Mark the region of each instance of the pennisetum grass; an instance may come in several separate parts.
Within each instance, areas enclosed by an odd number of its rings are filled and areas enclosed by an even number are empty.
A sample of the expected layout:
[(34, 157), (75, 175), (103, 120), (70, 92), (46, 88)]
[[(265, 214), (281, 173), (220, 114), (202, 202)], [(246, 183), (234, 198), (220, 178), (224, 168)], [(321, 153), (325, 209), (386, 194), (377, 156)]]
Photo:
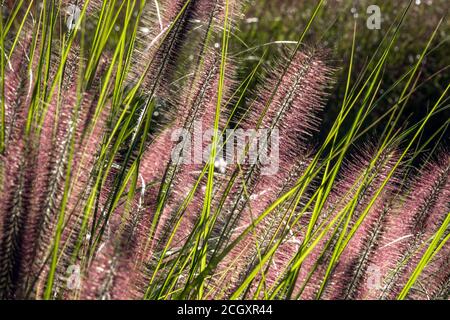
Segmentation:
[[(410, 10), (411, 2), (401, 11), (360, 70), (355, 65), (359, 29), (355, 21), (347, 65), (332, 60), (332, 50), (307, 38), (327, 2), (319, 0), (297, 41), (270, 66), (262, 55), (253, 69), (242, 77), (241, 52), (234, 52), (233, 42), (240, 41), (237, 25), (245, 2), (229, 0), (139, 0), (88, 1), (45, 0), (41, 1), (2, 1), (0, 25), (1, 122), (0, 135), (0, 299), (448, 299), (450, 290), (449, 253), (450, 208), (449, 153), (446, 144), (448, 120), (430, 132), (429, 122), (447, 110), (449, 84), (443, 84), (439, 97), (430, 97), (428, 111), (418, 122), (403, 122), (410, 100), (440, 72), (423, 79), (426, 59), (434, 54), (436, 37), (444, 24), (440, 21), (414, 60), (398, 79), (386, 85), (389, 61)], [(343, 81), (344, 98), (336, 102), (340, 109), (322, 142), (316, 138), (332, 87)], [(251, 133), (246, 139), (236, 140), (242, 150), (236, 162), (226, 162), (228, 143), (236, 143), (229, 130)], [(197, 145), (201, 150), (191, 150), (191, 141), (174, 139), (177, 131), (193, 136), (201, 123), (200, 137), (208, 130), (213, 133)], [(277, 157), (277, 171), (266, 173), (263, 150)], [(261, 140), (258, 131), (265, 128), (271, 137), (278, 135), (280, 140)], [(202, 156), (207, 155), (192, 164), (187, 155)], [(345, 79), (338, 79), (338, 69), (344, 70)]]

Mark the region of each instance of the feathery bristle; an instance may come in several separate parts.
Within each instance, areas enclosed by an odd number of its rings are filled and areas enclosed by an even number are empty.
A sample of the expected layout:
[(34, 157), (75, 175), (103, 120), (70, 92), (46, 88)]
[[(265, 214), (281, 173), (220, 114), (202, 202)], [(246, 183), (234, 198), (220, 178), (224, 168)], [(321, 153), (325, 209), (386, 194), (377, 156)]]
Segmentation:
[(3, 235), (0, 241), (0, 297), (5, 298), (11, 298), (15, 297), (20, 277), (20, 266), (23, 260), (29, 259), (27, 246), (32, 241), (24, 230), (29, 215), (30, 205), (30, 197), (34, 175), (32, 163), (35, 150), (32, 137), (26, 137), (24, 130), (27, 119), (28, 111), (27, 106), (31, 99), (30, 89), (32, 85), (25, 68), (32, 62), (28, 61), (26, 53), (30, 44), (29, 38), (25, 38), (12, 54), (10, 63), (5, 75), (5, 104), (7, 120), (7, 147), (1, 158), (3, 173), (6, 178), (2, 180), (3, 185), (0, 189), (2, 202), (0, 204), (0, 227)]
[(137, 80), (142, 74), (142, 70), (148, 70), (144, 79), (142, 86), (146, 94), (170, 98), (170, 94), (167, 93), (176, 71), (176, 65), (179, 61), (179, 56), (188, 36), (194, 25), (192, 20), (199, 19), (202, 21), (206, 19), (211, 15), (211, 19), (207, 20), (209, 24), (204, 31), (206, 34), (213, 26), (213, 17), (217, 16), (217, 11), (222, 1), (196, 0), (178, 0), (165, 2), (159, 5), (152, 2), (146, 5), (142, 16), (137, 49), (138, 53), (132, 66), (131, 75), (134, 75), (134, 80)]
[[(320, 150), (313, 147), (333, 72), (324, 49), (304, 50), (303, 35), (292, 55), (283, 56), (275, 68), (270, 68), (245, 111), (259, 66), (267, 67), (265, 53), (253, 71), (240, 83), (235, 82), (236, 69), (248, 66), (235, 61), (243, 52), (251, 61), (262, 47), (282, 44), (277, 41), (235, 52), (233, 24), (243, 7), (241, 0), (169, 0), (147, 1), (57, 0), (44, 2), (3, 1), (1, 8), (7, 28), (2, 27), (2, 69), (2, 133), (0, 164), (0, 299), (162, 299), (179, 298), (382, 299), (450, 299), (450, 247), (447, 224), (450, 207), (449, 152), (444, 148), (411, 179), (409, 170), (429, 141), (405, 162), (418, 136), (414, 136), (404, 153), (398, 153), (416, 127), (397, 133), (397, 120), (389, 123), (383, 139), (375, 144), (365, 141), (346, 159), (347, 153), (366, 132), (363, 128), (373, 109), (386, 96), (377, 97), (388, 48), (366, 82), (350, 74), (340, 115)], [(397, 109), (408, 93), (407, 89), (392, 110), (392, 117), (401, 118), (402, 107)], [(210, 156), (211, 133), (219, 140), (215, 157)], [(359, 109), (349, 132), (346, 126), (360, 102), (369, 110)], [(73, 29), (84, 7), (86, 13), (78, 31)], [(430, 116), (444, 109), (440, 99)], [(431, 252), (438, 239), (440, 251)]]
[[(205, 62), (201, 77), (193, 85), (193, 91), (190, 90), (181, 95), (174, 122), (158, 136), (154, 140), (147, 148), (140, 161), (140, 180), (146, 198), (143, 202), (140, 194), (137, 194), (131, 217), (125, 223), (125, 228), (119, 238), (111, 239), (106, 244), (106, 249), (94, 262), (95, 268), (106, 270), (110, 277), (89, 285), (86, 292), (88, 296), (120, 298), (124, 299), (136, 297), (140, 293), (136, 291), (144, 271), (143, 262), (147, 263), (151, 258), (154, 252), (154, 247), (161, 239), (166, 230), (168, 221), (174, 218), (178, 207), (186, 196), (188, 191), (194, 184), (204, 164), (190, 165), (176, 162), (172, 157), (173, 151), (178, 142), (172, 139), (173, 132), (178, 129), (184, 129), (191, 133), (194, 128), (194, 124), (201, 122), (205, 130), (213, 125), (217, 98), (217, 90), (219, 78), (219, 57), (217, 52), (211, 52)], [(202, 196), (200, 191), (194, 197), (191, 205), (186, 209), (189, 213), (180, 231), (184, 234), (192, 228), (192, 224), (201, 208)], [(150, 230), (155, 217), (157, 199), (162, 195), (166, 197), (165, 206), (158, 215), (156, 228), (151, 235)], [(119, 230), (122, 223), (119, 218), (111, 222), (112, 228)], [(105, 288), (105, 281), (112, 281), (107, 291), (98, 288)], [(168, 188), (170, 194), (161, 193), (162, 188)], [(184, 236), (180, 236), (174, 242), (179, 242)], [(155, 183), (148, 188), (144, 186)], [(227, 80), (226, 87), (230, 86)], [(127, 250), (123, 250), (125, 245)]]
[(403, 203), (398, 204), (392, 213), (388, 215), (383, 236), (380, 241), (379, 248), (376, 252), (371, 262), (370, 269), (378, 269), (383, 283), (378, 290), (366, 293), (363, 297), (372, 298), (392, 299), (396, 297), (406, 282), (420, 259), (424, 249), (424, 243), (436, 232), (449, 210), (450, 187), (449, 174), (449, 158), (448, 153), (442, 152), (437, 161), (429, 163), (425, 166), (421, 175), (411, 184), (410, 191), (406, 196)]
[[(329, 299), (354, 299), (360, 294), (361, 288), (369, 285), (363, 281), (370, 260), (378, 246), (386, 219), (391, 210), (391, 199), (395, 197), (396, 184), (399, 176), (398, 171), (395, 176), (390, 179), (374, 203), (342, 253), (336, 266), (333, 270), (329, 283), (324, 292), (324, 298)], [(398, 155), (395, 150), (391, 151), (387, 150), (382, 154), (372, 170), (367, 173), (367, 177), (363, 183), (362, 193), (358, 197), (358, 204), (353, 213), (349, 227), (352, 228), (369, 202), (375, 195), (380, 186), (384, 182), (398, 160)], [(370, 156), (375, 153), (368, 151), (361, 156), (360, 161), (357, 160), (344, 171), (344, 174), (349, 175), (350, 181), (346, 181), (348, 185), (344, 190), (348, 190), (352, 188), (351, 181), (355, 179), (350, 176), (359, 176), (364, 173), (364, 169), (368, 168)], [(340, 285), (332, 285), (337, 283)]]
[[(307, 53), (298, 52), (286, 68), (280, 66), (268, 80), (267, 84), (279, 83), (275, 90), (270, 86), (264, 87), (258, 95), (258, 99), (250, 111), (249, 116), (241, 122), (244, 129), (267, 129), (272, 136), (274, 130), (278, 129), (280, 138), (279, 145), (278, 163), (275, 172), (264, 175), (260, 159), (254, 165), (248, 164), (243, 165), (243, 182), (250, 195), (249, 199), (244, 195), (242, 187), (237, 187), (241, 190), (232, 193), (237, 202), (233, 200), (228, 204), (229, 208), (237, 208), (237, 212), (231, 212), (232, 216), (238, 217), (237, 230), (247, 227), (273, 202), (274, 202), (283, 190), (289, 190), (296, 182), (291, 176), (300, 176), (305, 167), (300, 163), (306, 163), (308, 151), (306, 144), (305, 133), (317, 130), (318, 125), (315, 116), (322, 108), (325, 95), (325, 90), (330, 80), (330, 70), (318, 56), (313, 53)], [(266, 230), (270, 222), (259, 225), (255, 232), (257, 239), (251, 239), (235, 249), (230, 255), (229, 261), (233, 262), (237, 258), (239, 264), (245, 264), (255, 256), (257, 250), (255, 241), (259, 242), (270, 234), (271, 230)], [(241, 266), (237, 270), (245, 270), (245, 267)], [(278, 220), (275, 225), (283, 222)], [(238, 275), (234, 280), (239, 280)]]

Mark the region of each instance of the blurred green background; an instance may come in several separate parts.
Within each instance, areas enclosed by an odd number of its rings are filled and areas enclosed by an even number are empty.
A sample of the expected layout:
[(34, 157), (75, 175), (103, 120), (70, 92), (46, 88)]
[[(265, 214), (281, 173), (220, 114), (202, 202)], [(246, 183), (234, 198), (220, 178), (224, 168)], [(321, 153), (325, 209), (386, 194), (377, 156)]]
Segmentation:
[[(323, 139), (339, 111), (344, 93), (352, 44), (353, 30), (356, 22), (356, 48), (352, 81), (355, 81), (379, 45), (391, 26), (409, 4), (408, 0), (391, 0), (387, 1), (363, 0), (358, 1), (344, 0), (328, 0), (312, 25), (305, 42), (306, 47), (315, 48), (324, 53), (329, 64), (335, 68), (335, 83), (330, 90), (330, 99), (323, 115), (323, 123), (318, 140)], [(449, 48), (450, 26), (447, 15), (450, 4), (449, 0), (413, 0), (388, 60), (380, 90), (384, 92), (410, 68), (414, 65), (438, 23), (443, 19), (432, 46), (432, 51), (426, 58), (421, 68), (420, 83), (426, 80), (411, 98), (403, 116), (402, 123), (410, 125), (418, 121), (427, 113), (428, 109), (438, 98), (450, 80), (450, 52)], [(297, 41), (318, 2), (313, 0), (254, 0), (247, 3), (245, 12), (237, 22), (237, 29), (234, 35), (233, 46), (233, 56), (241, 66), (239, 70), (240, 77), (245, 77), (256, 64), (265, 51), (264, 65), (268, 67), (260, 70), (268, 70), (288, 48), (296, 44), (283, 44), (279, 42)], [(403, 87), (399, 86), (376, 108), (368, 122), (375, 120), (394, 104)], [(370, 30), (366, 25), (369, 15), (366, 9), (371, 5), (378, 5), (381, 10), (381, 29)], [(431, 135), (436, 128), (448, 120), (450, 114), (447, 110), (442, 116), (432, 120), (424, 137)], [(376, 137), (376, 131), (370, 134)]]

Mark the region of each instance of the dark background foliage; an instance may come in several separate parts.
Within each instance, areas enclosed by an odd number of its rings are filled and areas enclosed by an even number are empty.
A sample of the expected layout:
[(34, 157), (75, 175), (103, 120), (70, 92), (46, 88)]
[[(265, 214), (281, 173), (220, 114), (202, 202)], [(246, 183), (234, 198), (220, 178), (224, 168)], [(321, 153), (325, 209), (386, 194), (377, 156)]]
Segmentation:
[[(329, 0), (315, 21), (307, 36), (306, 44), (312, 48), (323, 48), (332, 65), (339, 66), (336, 70), (336, 83), (330, 91), (331, 95), (324, 113), (319, 141), (325, 137), (337, 114), (340, 109), (345, 90), (347, 73), (349, 62), (352, 45), (353, 29), (356, 21), (356, 41), (353, 78), (355, 80), (379, 45), (389, 28), (409, 4), (409, 0), (391, 1), (355, 1)], [(448, 45), (450, 38), (450, 23), (446, 17), (450, 3), (446, 0), (416, 0), (412, 3), (388, 61), (380, 91), (384, 92), (416, 62), (428, 39), (442, 18), (443, 20), (432, 45), (433, 51), (425, 60), (422, 67), (419, 83), (438, 73), (432, 80), (424, 82), (411, 98), (400, 122), (406, 126), (422, 119), (450, 80), (450, 74), (447, 68), (450, 64)], [(258, 0), (248, 2), (246, 13), (239, 22), (236, 34), (237, 41), (233, 41), (236, 58), (243, 62), (244, 68), (240, 69), (241, 76), (245, 76), (256, 65), (263, 54), (266, 66), (272, 65), (290, 44), (266, 44), (282, 41), (297, 41), (314, 8), (316, 2), (312, 0)], [(371, 30), (366, 27), (367, 7), (374, 4), (381, 8), (381, 30)], [(370, 124), (395, 103), (395, 99), (403, 88), (400, 86), (396, 95), (390, 95), (389, 99), (379, 104), (368, 120)], [(442, 116), (432, 119), (424, 135), (424, 140), (449, 118), (450, 113), (448, 109)]]

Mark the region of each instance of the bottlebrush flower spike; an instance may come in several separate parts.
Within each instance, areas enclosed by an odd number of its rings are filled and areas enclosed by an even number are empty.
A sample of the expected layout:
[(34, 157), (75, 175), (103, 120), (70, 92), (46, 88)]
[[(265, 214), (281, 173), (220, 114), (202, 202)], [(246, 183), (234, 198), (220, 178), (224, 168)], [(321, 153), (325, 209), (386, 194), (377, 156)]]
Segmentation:
[[(102, 106), (98, 105), (98, 97), (101, 84), (101, 78), (109, 62), (108, 57), (102, 57), (93, 83), (82, 95), (80, 99), (72, 101), (68, 106), (73, 109), (70, 123), (74, 144), (73, 157), (71, 161), (71, 167), (70, 186), (67, 203), (65, 210), (65, 225), (61, 235), (61, 256), (58, 269), (56, 270), (57, 280), (55, 286), (63, 289), (67, 287), (65, 282), (67, 270), (71, 267), (80, 267), (81, 263), (78, 259), (79, 252), (77, 252), (78, 246), (82, 247), (89, 243), (90, 231), (87, 227), (93, 224), (92, 218), (84, 222), (85, 206), (94, 184), (98, 157), (103, 138), (108, 132), (107, 120), (110, 113), (109, 102)], [(70, 87), (65, 90), (76, 99), (76, 87)], [(37, 274), (41, 273), (41, 283), (47, 274), (36, 269)], [(72, 56), (74, 63), (79, 59)], [(43, 257), (47, 257), (49, 253), (47, 252)]]
[[(217, 52), (208, 52), (208, 46), (206, 34), (222, 22), (224, 12), (223, 1), (189, 0), (191, 1), (167, 1), (157, 8), (151, 8), (155, 3), (148, 4), (144, 9), (139, 36), (140, 44), (137, 51), (139, 57), (131, 71), (132, 78), (137, 79), (150, 62), (150, 68), (143, 84), (144, 92), (161, 98), (170, 104), (176, 110), (169, 116), (173, 121), (169, 128), (155, 134), (152, 142), (140, 161), (140, 181), (145, 194), (145, 200), (138, 194), (135, 207), (125, 229), (132, 229), (135, 234), (124, 236), (139, 239), (148, 238), (152, 220), (142, 216), (149, 211), (157, 211), (155, 205), (157, 196), (160, 191), (160, 179), (170, 179), (174, 165), (171, 161), (172, 151), (176, 144), (172, 140), (173, 128), (186, 128), (191, 127), (194, 121), (208, 122), (208, 127), (212, 126), (213, 113), (204, 106), (206, 99), (214, 100), (215, 95), (212, 90), (219, 74)], [(178, 62), (178, 56), (184, 44), (188, 32), (193, 26), (193, 19), (197, 19), (206, 24), (205, 37), (201, 43), (199, 56), (203, 59), (197, 61), (192, 81), (183, 87), (181, 95), (166, 94), (170, 91), (169, 83), (173, 76), (174, 65)], [(176, 197), (170, 195), (166, 209), (161, 212), (161, 216), (156, 233), (149, 241), (124, 241), (130, 245), (128, 259), (132, 261), (133, 252), (142, 254), (139, 261), (148, 261), (152, 251), (143, 250), (148, 247), (148, 242), (154, 243), (154, 238), (159, 239), (160, 232), (173, 209), (170, 201), (175, 201)], [(97, 269), (110, 270), (103, 263), (110, 260), (117, 255), (117, 247), (124, 246), (123, 241), (114, 241), (106, 245), (116, 247), (107, 249), (109, 259), (100, 258), (98, 262), (101, 266)], [(88, 296), (99, 296), (98, 285), (92, 284), (85, 293)], [(125, 298), (127, 293), (121, 294), (111, 288), (105, 291), (106, 296), (117, 295)], [(118, 230), (120, 222), (111, 222), (113, 230)], [(145, 190), (145, 186), (156, 182), (159, 182)], [(130, 279), (126, 276), (118, 276), (117, 279)], [(180, 174), (175, 174), (176, 180), (180, 179)], [(178, 194), (175, 189), (170, 191), (174, 194)], [(123, 208), (116, 210), (121, 212)]]
[(414, 300), (446, 300), (450, 299), (450, 242), (447, 242), (439, 252), (435, 256), (422, 272), (415, 285), (411, 289), (408, 298)]
[[(273, 172), (263, 173), (264, 169), (260, 158), (255, 165), (246, 163), (243, 167), (243, 183), (251, 196), (247, 199), (242, 185), (233, 193), (233, 200), (227, 204), (227, 208), (232, 211), (224, 219), (239, 219), (235, 230), (241, 230), (247, 227), (273, 202), (279, 197), (282, 191), (287, 191), (296, 184), (295, 178), (302, 174), (308, 159), (307, 136), (318, 128), (318, 122), (315, 115), (323, 108), (326, 87), (330, 84), (331, 69), (325, 65), (321, 56), (314, 52), (306, 53), (298, 52), (289, 63), (285, 73), (283, 65), (273, 72), (258, 95), (258, 99), (242, 123), (243, 129), (268, 129), (271, 136), (275, 130), (279, 130), (279, 153), (275, 152), (277, 166)], [(273, 232), (268, 229), (271, 224), (277, 225), (283, 222), (273, 215), (267, 218), (255, 231), (256, 239), (249, 236), (248, 241), (243, 241), (231, 254), (223, 268), (235, 268), (236, 272), (230, 273), (233, 278), (227, 280), (231, 288), (252, 264), (251, 260), (256, 254), (256, 244), (264, 246), (263, 239)], [(271, 151), (278, 146), (272, 141)], [(233, 265), (234, 260), (238, 261), (239, 266)], [(272, 86), (277, 83), (275, 91)], [(237, 208), (235, 213), (232, 208)]]
[[(351, 213), (352, 217), (348, 228), (352, 228), (355, 223), (396, 162), (396, 151), (386, 151), (372, 169), (368, 170), (374, 147), (366, 147), (366, 150), (357, 154), (341, 168), (340, 177), (333, 188), (316, 225), (330, 221), (348, 205), (351, 200), (357, 197), (357, 205)], [(373, 206), (343, 253), (336, 267), (331, 275), (331, 280), (327, 283), (323, 297), (328, 299), (331, 294), (334, 298), (342, 299), (348, 291), (354, 290), (354, 285), (359, 283), (360, 279), (359, 269), (365, 269), (367, 251), (372, 247), (364, 248), (366, 235), (371, 234), (371, 228), (375, 226), (379, 219), (384, 213), (384, 203), (388, 201), (395, 186), (394, 179), (392, 179)], [(307, 300), (316, 299), (331, 257), (331, 252), (342, 228), (342, 224), (337, 224), (319, 242), (301, 265), (292, 296)], [(298, 233), (294, 230), (274, 255), (274, 266), (268, 269), (267, 278), (279, 281), (289, 262), (297, 253), (304, 240), (304, 231)], [(306, 216), (300, 219), (297, 229), (304, 230), (310, 219)], [(334, 230), (338, 231), (338, 235), (333, 235)], [(357, 193), (358, 188), (362, 189)]]
[[(199, 51), (196, 66), (207, 50), (209, 33), (219, 27), (223, 26), (225, 0), (175, 0), (162, 2), (160, 6), (158, 2), (145, 4), (138, 36), (138, 44), (130, 74), (132, 75), (131, 81), (135, 81), (141, 77), (143, 70), (147, 70), (142, 85), (143, 91), (150, 96), (161, 96), (167, 99), (171, 98), (169, 87), (176, 74), (177, 65), (184, 64), (185, 68), (190, 68), (188, 64), (179, 60), (183, 48), (186, 44), (190, 33), (194, 27), (195, 19), (203, 25)], [(237, 9), (239, 1), (231, 1), (228, 7)], [(202, 70), (194, 70), (195, 73)]]
[(19, 269), (21, 261), (28, 258), (26, 247), (29, 243), (26, 232), (24, 232), (29, 213), (30, 203), (30, 195), (34, 173), (31, 163), (35, 151), (32, 143), (33, 137), (25, 137), (24, 130), (28, 113), (27, 105), (31, 99), (32, 80), (30, 79), (25, 67), (32, 63), (27, 58), (27, 51), (30, 44), (29, 39), (22, 38), (17, 49), (13, 52), (5, 74), (5, 97), (6, 129), (7, 135), (5, 152), (0, 157), (0, 184), (0, 196), (2, 200), (0, 204), (0, 226), (1, 230), (0, 247), (0, 298), (6, 299), (14, 298), (20, 278)]
[[(73, 168), (88, 162), (85, 169), (91, 171), (92, 160), (95, 156), (94, 152), (87, 153), (87, 158), (82, 159), (80, 150), (84, 142), (82, 138), (91, 122), (89, 115), (93, 110), (81, 101), (81, 107), (77, 108), (78, 99), (77, 80), (79, 57), (76, 47), (68, 57), (65, 67), (61, 86), (56, 88), (56, 92), (48, 104), (38, 104), (39, 108), (29, 134), (25, 132), (26, 125), (32, 100), (31, 95), (34, 86), (39, 86), (35, 76), (38, 56), (35, 55), (36, 61), (31, 62), (30, 73), (28, 73), (28, 63), (15, 63), (16, 59), (25, 59), (28, 55), (25, 49), (13, 54), (12, 65), (16, 69), (6, 74), (6, 83), (11, 78), (11, 85), (19, 75), (19, 82), (27, 85), (18, 85), (18, 96), (13, 100), (7, 101), (9, 111), (11, 132), (6, 152), (2, 161), (5, 165), (0, 212), (2, 223), (2, 233), (1, 250), (2, 262), (0, 268), (1, 285), (0, 292), (4, 298), (25, 298), (38, 293), (45, 283), (48, 257), (53, 243), (55, 229), (61, 207), (61, 199), (64, 193), (64, 187), (72, 140), (76, 140), (73, 160)], [(94, 130), (93, 146), (97, 146), (103, 134)], [(50, 68), (50, 75), (54, 76), (60, 64), (52, 64)], [(68, 209), (77, 201), (69, 197)], [(78, 182), (73, 180), (72, 186), (76, 187)], [(79, 184), (78, 189), (85, 188)], [(42, 123), (38, 125), (41, 117)]]
[[(373, 271), (367, 267), (378, 245), (384, 228), (384, 224), (391, 209), (392, 203), (401, 176), (397, 171), (394, 176), (390, 178), (343, 251), (325, 287), (323, 298), (328, 299), (353, 299), (358, 296), (364, 286), (371, 286), (363, 276)], [(357, 186), (363, 185), (357, 200), (357, 206), (353, 212), (347, 232), (354, 226), (367, 206), (381, 186), (385, 181), (397, 162), (399, 156), (395, 149), (383, 152), (373, 168), (369, 170), (370, 157), (374, 152), (366, 152), (346, 169), (342, 173), (349, 176), (350, 180), (343, 178), (349, 185), (340, 190), (352, 190), (351, 181), (355, 182), (353, 177), (358, 177), (367, 174)], [(335, 198), (333, 202), (341, 201), (335, 193)], [(344, 204), (348, 203), (348, 199), (344, 199)]]
[[(120, 234), (106, 242), (105, 247), (93, 263), (93, 269), (88, 277), (83, 295), (92, 298), (116, 298), (125, 299), (136, 298), (142, 295), (140, 287), (147, 284), (144, 280), (146, 264), (154, 257), (155, 246), (162, 241), (163, 236), (171, 226), (167, 223), (173, 219), (179, 207), (195, 183), (204, 164), (186, 164), (173, 158), (174, 149), (180, 143), (172, 138), (176, 130), (183, 129), (192, 134), (195, 126), (201, 123), (205, 131), (213, 125), (217, 100), (217, 91), (220, 72), (220, 55), (213, 50), (207, 56), (201, 76), (196, 80), (191, 88), (186, 87), (178, 100), (176, 115), (174, 122), (151, 142), (140, 161), (140, 181), (143, 188), (144, 196), (137, 194), (133, 211), (124, 226), (119, 216), (111, 222), (112, 228), (112, 234)], [(185, 217), (173, 242), (172, 246), (178, 246), (180, 241), (192, 228), (193, 221), (197, 218), (201, 210), (203, 195), (200, 187), (189, 206)], [(165, 204), (156, 217), (158, 196), (165, 196)], [(226, 80), (225, 87), (230, 88), (232, 81)], [(145, 186), (154, 182), (158, 183), (147, 188)], [(156, 229), (152, 229), (152, 225), (156, 221)], [(191, 141), (186, 141), (186, 149)], [(202, 150), (207, 146), (201, 145)]]
[[(384, 232), (377, 251), (371, 260), (370, 269), (378, 271), (381, 285), (372, 291), (366, 289), (360, 296), (361, 298), (384, 299), (395, 299), (406, 283), (428, 245), (428, 240), (438, 229), (450, 210), (450, 181), (449, 177), (450, 159), (448, 152), (443, 151), (434, 162), (429, 163), (423, 168), (421, 173), (410, 185), (408, 193), (400, 204), (388, 216)], [(441, 253), (437, 255), (433, 262), (424, 273), (424, 277), (441, 263), (445, 264), (446, 252), (448, 252), (448, 246), (446, 246)], [(444, 269), (434, 275), (436, 281), (440, 283), (444, 292), (448, 274)], [(427, 282), (422, 283), (428, 295), (438, 294), (442, 291), (437, 287), (426, 287)], [(417, 292), (421, 292), (420, 282), (416, 282), (416, 293), (412, 295), (417, 297)]]
[[(204, 135), (205, 131), (210, 129), (214, 124), (217, 100), (217, 91), (220, 72), (220, 55), (216, 52), (211, 52), (207, 58), (202, 75), (194, 86), (195, 90), (187, 89), (182, 96), (177, 118), (171, 130), (166, 131), (156, 144), (162, 146), (161, 150), (150, 147), (147, 154), (145, 154), (142, 161), (141, 172), (145, 181), (151, 181), (156, 178), (163, 179), (161, 185), (168, 189), (171, 194), (167, 195), (164, 209), (165, 213), (161, 213), (161, 219), (158, 223), (158, 230), (154, 236), (157, 241), (161, 241), (162, 229), (166, 228), (166, 223), (179, 207), (196, 181), (199, 174), (205, 163), (201, 161), (207, 159), (195, 159), (197, 151), (188, 155), (193, 157), (188, 164), (189, 159), (174, 159), (172, 155), (179, 142), (173, 139), (174, 130), (183, 129), (188, 133), (188, 137), (182, 137), (186, 148), (200, 148), (204, 150), (209, 142), (204, 140), (200, 146), (192, 145), (196, 141), (184, 141), (184, 138), (191, 139), (193, 135)], [(165, 153), (166, 157), (165, 162), (157, 176), (153, 175), (153, 159), (158, 159)], [(227, 72), (225, 84), (225, 94), (232, 86), (231, 75)], [(157, 200), (154, 196), (158, 195), (158, 192), (152, 195), (153, 201)], [(203, 132), (196, 132), (199, 128)]]

